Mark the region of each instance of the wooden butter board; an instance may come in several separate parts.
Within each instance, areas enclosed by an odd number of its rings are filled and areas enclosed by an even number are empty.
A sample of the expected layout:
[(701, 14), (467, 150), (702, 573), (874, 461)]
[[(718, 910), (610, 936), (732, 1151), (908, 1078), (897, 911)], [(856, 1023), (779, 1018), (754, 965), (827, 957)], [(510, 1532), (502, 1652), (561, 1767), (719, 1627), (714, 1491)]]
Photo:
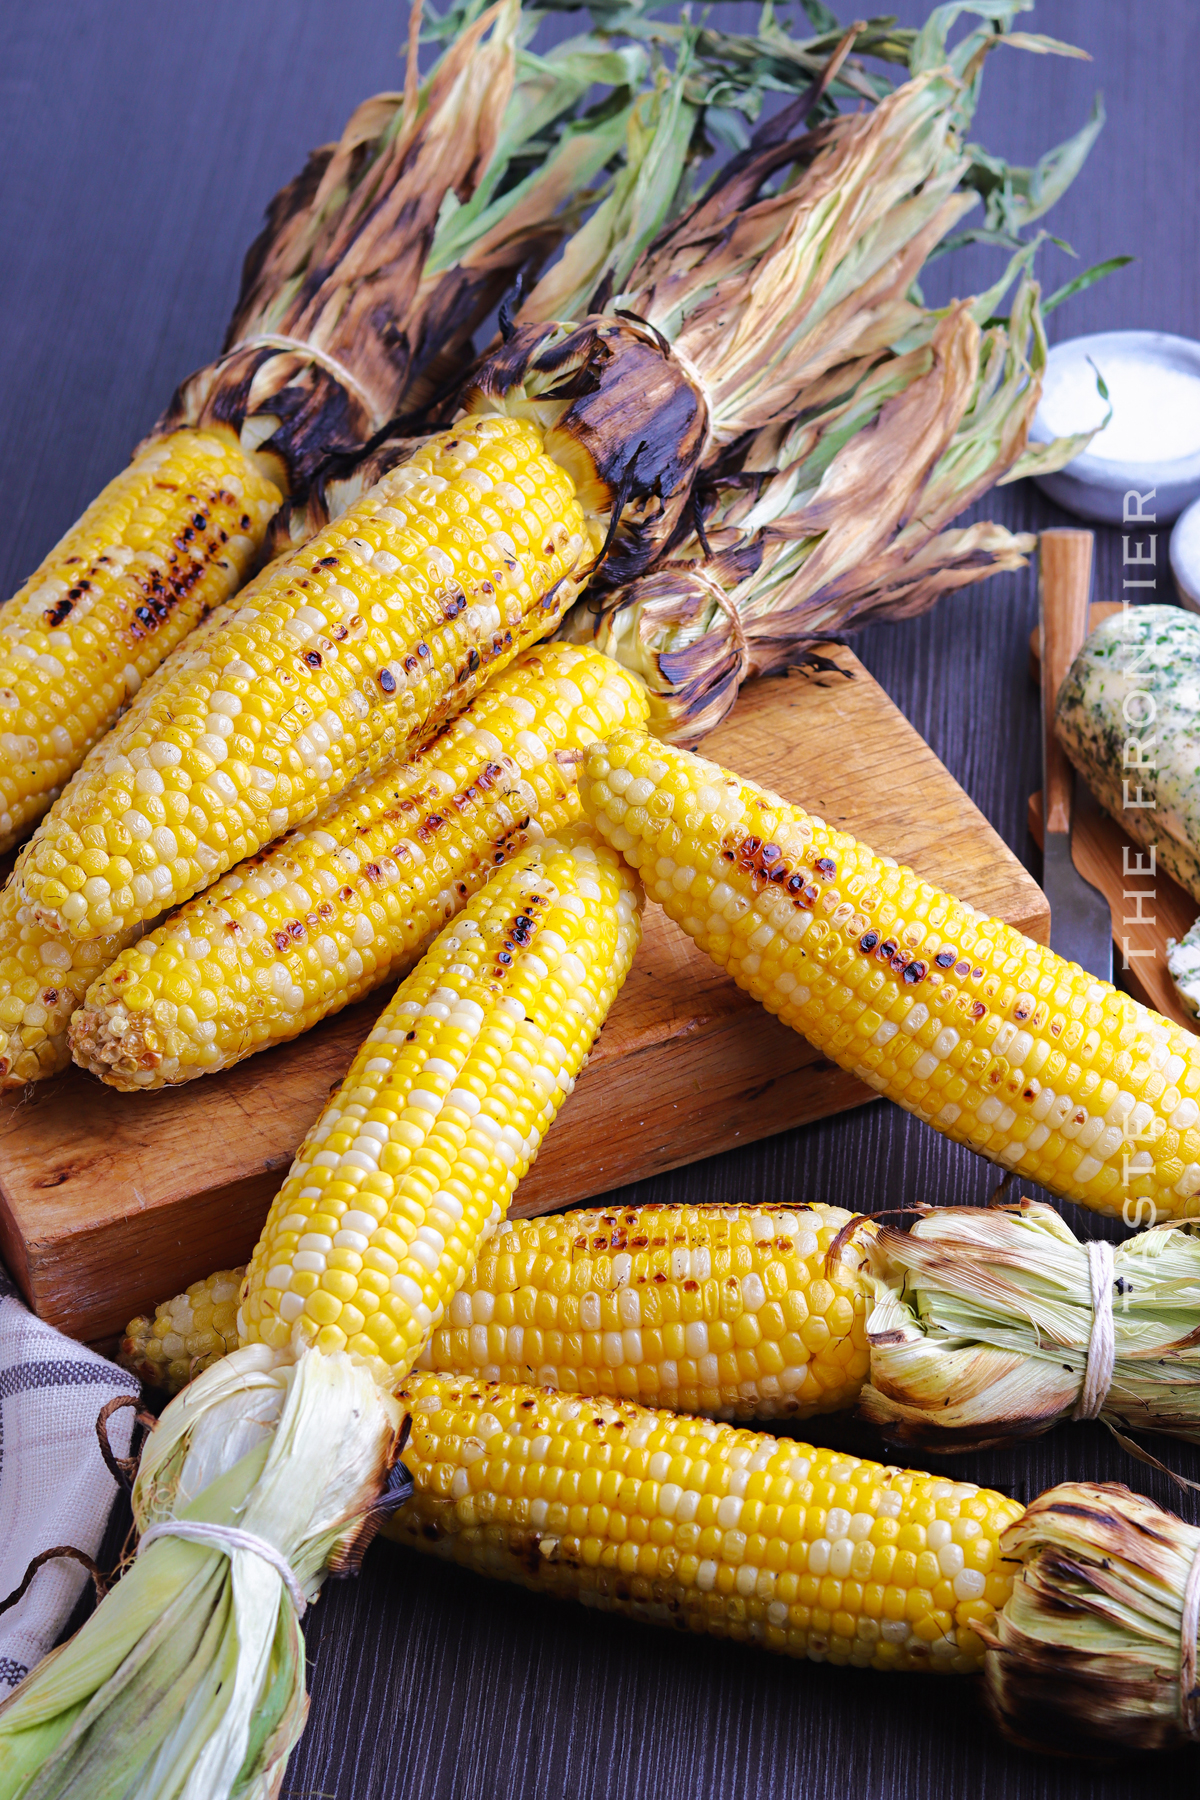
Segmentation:
[[(245, 1260), (294, 1151), (385, 1002), (382, 991), (290, 1044), (251, 1058), (230, 1071), (157, 1094), (119, 1095), (77, 1069), (0, 1102), (0, 1254), (39, 1315), (76, 1336), (97, 1340), (119, 1332), (130, 1318), (212, 1270)], [(592, 1057), (517, 1196), (516, 1213), (534, 1215), (863, 1103), (875, 1097), (746, 997), (654, 906), (646, 907), (644, 942)], [(785, 794), (975, 906), (1047, 942), (1050, 912), (1040, 888), (850, 650), (826, 645), (839, 670), (766, 679), (747, 686), (732, 717), (705, 743), (706, 753)]]
[[(1196, 900), (1160, 867), (1153, 876), (1124, 874), (1126, 848), (1135, 859), (1143, 859), (1145, 853), (1131, 843), (1119, 823), (1097, 806), (1080, 814), (1072, 838), (1072, 859), (1079, 873), (1105, 896), (1110, 905), (1114, 944), (1114, 967), (1121, 972), (1121, 981), (1143, 1003), (1194, 1033), (1200, 1033), (1198, 1022), (1179, 1001), (1168, 971), (1168, 939), (1182, 939), (1200, 913)], [(1029, 800), (1029, 830), (1035, 841), (1041, 846), (1043, 820), (1041, 792)], [(1089, 631), (1122, 607), (1119, 602), (1095, 602), (1089, 610)], [(1035, 627), (1030, 644), (1030, 669), (1035, 683), (1040, 682), (1039, 629)], [(1128, 890), (1142, 893), (1140, 902), (1125, 898)]]

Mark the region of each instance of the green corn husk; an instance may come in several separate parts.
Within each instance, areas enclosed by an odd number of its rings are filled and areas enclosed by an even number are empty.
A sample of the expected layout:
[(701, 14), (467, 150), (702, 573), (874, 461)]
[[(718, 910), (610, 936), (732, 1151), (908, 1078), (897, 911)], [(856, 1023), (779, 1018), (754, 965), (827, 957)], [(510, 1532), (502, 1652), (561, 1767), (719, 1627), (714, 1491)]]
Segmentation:
[[(1091, 1281), (1086, 1246), (1052, 1207), (1023, 1200), (1018, 1205), (986, 1209), (950, 1208), (931, 1211), (907, 1232), (882, 1227), (868, 1245), (875, 1304), (867, 1322), (872, 1371), (859, 1403), (864, 1416), (898, 1444), (947, 1452), (989, 1448), (1042, 1432), (1073, 1413), (1081, 1396), (1092, 1332)], [(1114, 1248), (1113, 1317), (1116, 1353), (1112, 1382), (1100, 1416), (1119, 1432), (1155, 1430), (1200, 1443), (1200, 1235), (1190, 1227), (1156, 1227)]]
[[(1025, 1747), (1062, 1756), (1172, 1749), (1196, 1740), (1181, 1679), (1185, 1591), (1200, 1551), (1200, 1530), (1121, 1486), (1067, 1483), (1043, 1493), (1001, 1537), (1002, 1554), (1022, 1564), (1011, 1595), (992, 1629), (979, 1628), (989, 1647), (984, 1675), (991, 1709), (1006, 1734)], [(1193, 1661), (1190, 1703), (1197, 1704)], [(1197, 1630), (1193, 1609), (1189, 1634)]]
[[(5, 1800), (55, 1800), (104, 1795), (106, 1800), (253, 1800), (276, 1793), (306, 1715), (304, 1642), (294, 1606), (277, 1571), (255, 1552), (220, 1550), (169, 1536), (151, 1543), (77, 1635), (34, 1669), (0, 1711), (0, 1795)], [(276, 1546), (311, 1599), (328, 1573), (352, 1573), (374, 1529), (374, 1503), (394, 1454), (399, 1409), (350, 1358), (309, 1352), (297, 1360), (251, 1345), (206, 1371), (168, 1407), (146, 1446), (132, 1495), (138, 1532), (169, 1518), (235, 1525)]]

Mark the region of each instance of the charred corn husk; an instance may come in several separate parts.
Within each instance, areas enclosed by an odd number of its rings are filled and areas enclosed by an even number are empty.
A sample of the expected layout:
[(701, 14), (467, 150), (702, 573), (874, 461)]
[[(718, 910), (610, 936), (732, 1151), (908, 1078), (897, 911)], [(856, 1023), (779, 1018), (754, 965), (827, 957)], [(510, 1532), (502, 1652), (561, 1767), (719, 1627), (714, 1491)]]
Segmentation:
[[(358, 109), (338, 144), (315, 151), (305, 171), (273, 202), (264, 233), (250, 253), (223, 357), (185, 382), (148, 441), (47, 557), (0, 615), (0, 851), (17, 841), (41, 814), (143, 680), (211, 609), (237, 591), (252, 569), (284, 494), (300, 492), (329, 454), (358, 449), (393, 413), (420, 404), (520, 269), (535, 270), (577, 216), (566, 203), (619, 148), (626, 110), (615, 93), (609, 117), (562, 123), (591, 82), (637, 80), (641, 56), (582, 43), (525, 67), (514, 91), (514, 0), (472, 24), (422, 89), (412, 79), (406, 94), (378, 95)], [(531, 144), (548, 151), (546, 168), (493, 195)], [(452, 232), (438, 221), (443, 199), (453, 188), (461, 200)]]
[(1198, 1732), (1196, 1666), (1200, 1530), (1120, 1485), (1067, 1483), (1043, 1493), (1002, 1535), (1001, 1553), (1016, 1573), (1012, 1594), (994, 1624), (987, 1627), (986, 1683), (992, 1710), (1005, 1733), (1027, 1747), (1067, 1755), (1172, 1749), (1195, 1741)]
[(742, 1641), (814, 1660), (882, 1669), (972, 1672), (982, 1666), (984, 1647), (977, 1627), (992, 1622), (1012, 1587), (997, 1550), (1000, 1533), (1020, 1515), (1016, 1503), (986, 1489), (850, 1458), (842, 1453), (621, 1402), (429, 1374), (412, 1376), (398, 1394), (413, 1423), (405, 1455), (417, 1492), (384, 1529), (403, 1543), (546, 1593), (653, 1622)]
[[(397, 1451), (398, 1408), (390, 1396), (465, 1275), (489, 1223), (498, 1220), (579, 1069), (629, 966), (640, 933), (638, 884), (610, 850), (577, 825), (561, 842), (547, 840), (502, 869), (439, 938), (398, 992), (298, 1153), (251, 1262), (239, 1326), (247, 1345), (208, 1370), (169, 1407), (144, 1449), (132, 1500), (143, 1554), (78, 1634), (17, 1689), (0, 1710), (0, 1793), (15, 1795), (36, 1771), (46, 1791), (99, 1792), (94, 1772), (147, 1800), (178, 1793), (187, 1779), (207, 1800), (277, 1787), (306, 1710), (300, 1611), (328, 1572), (350, 1568), (379, 1521), (379, 1501)], [(193, 1519), (211, 1528), (202, 1542), (185, 1540)], [(82, 1738), (70, 1726), (90, 1702), (89, 1728)]]
[[(994, 307), (994, 297), (953, 305), (941, 319), (931, 314), (912, 335), (925, 340), (856, 377), (838, 372), (850, 386), (814, 417), (759, 432), (698, 491), (704, 536), (693, 533), (666, 562), (598, 606), (583, 597), (563, 624), (562, 634), (602, 649), (642, 675), (652, 692), (652, 729), (667, 740), (695, 743), (727, 715), (742, 681), (786, 664), (808, 642), (838, 636), (874, 618), (911, 616), (933, 605), (941, 593), (1022, 565), (1034, 539), (988, 522), (947, 530), (950, 520), (995, 484), (1023, 474), (1022, 453), (1040, 389), (1046, 347), (1034, 282), (1021, 280), (1007, 325), (978, 328)], [(1073, 438), (1057, 446), (1064, 463), (1080, 449)]]
[[(875, 1302), (867, 1321), (872, 1371), (859, 1403), (864, 1416), (907, 1449), (970, 1450), (1006, 1443), (1047, 1429), (1063, 1418), (1098, 1416), (1119, 1430), (1155, 1430), (1200, 1442), (1200, 1349), (1194, 1324), (1200, 1311), (1200, 1239), (1193, 1230), (1162, 1225), (1107, 1250), (1081, 1242), (1054, 1209), (1025, 1200), (1012, 1208), (936, 1208), (905, 1233), (882, 1226), (869, 1243)], [(1107, 1318), (1112, 1321), (1113, 1359), (1098, 1369)], [(1097, 1252), (1102, 1291), (1095, 1293)]]
[(600, 653), (555, 645), (530, 652), (487, 686), (422, 755), (353, 786), (315, 820), (224, 877), (116, 959), (95, 980), (73, 1021), (71, 1039), (76, 1061), (121, 1089), (156, 1087), (211, 1073), (299, 1033), (393, 977), (416, 958), (429, 937), (462, 907), (500, 863), (579, 817), (576, 752), (601, 730), (644, 723), (648, 707), (640, 684)]
[[(422, 1353), (418, 1366), (480, 1380), (527, 1381), (572, 1392), (625, 1397), (686, 1411), (738, 1417), (804, 1417), (853, 1405), (868, 1369), (864, 1324), (869, 1295), (859, 1237), (847, 1242), (855, 1216), (836, 1207), (684, 1208), (651, 1206), (618, 1211), (587, 1209), (502, 1225), (481, 1254)], [(222, 1271), (128, 1325), (120, 1353), (124, 1364), (153, 1386), (173, 1392), (233, 1347), (220, 1306), (244, 1270)]]
[(602, 833), (642, 874), (649, 894), (741, 986), (836, 1062), (943, 1133), (1059, 1195), (1142, 1226), (1200, 1212), (1200, 1055), (1195, 1037), (1003, 923), (986, 918), (778, 796), (682, 749), (622, 733), (589, 753), (580, 799)]

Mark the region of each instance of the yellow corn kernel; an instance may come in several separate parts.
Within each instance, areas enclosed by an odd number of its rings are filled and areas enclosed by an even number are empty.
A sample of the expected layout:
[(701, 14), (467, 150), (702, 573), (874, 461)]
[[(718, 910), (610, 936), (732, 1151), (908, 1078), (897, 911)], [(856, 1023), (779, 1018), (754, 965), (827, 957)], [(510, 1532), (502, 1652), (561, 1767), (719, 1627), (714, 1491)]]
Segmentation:
[(0, 613), (0, 851), (10, 848), (41, 815), (141, 684), (205, 615), (233, 594), (247, 577), (283, 496), (247, 459), (233, 432), (219, 429), (181, 429), (151, 440), (104, 490)]
[(240, 1341), (350, 1351), (386, 1382), (405, 1372), (464, 1278), (486, 1231), (494, 1229), (578, 1073), (629, 967), (640, 935), (640, 889), (613, 853), (578, 826), (527, 850), (500, 871), (441, 934), (380, 1017), (342, 1084), (302, 1143), (291, 1172), (275, 1201), (248, 1269), (239, 1325)]
[[(990, 1621), (1010, 1590), (1006, 1574), (988, 1594), (989, 1577), (964, 1562), (954, 1526), (969, 1518), (995, 1554), (1000, 1534), (1022, 1514), (1019, 1503), (970, 1484), (866, 1462), (833, 1451), (619, 1401), (415, 1372), (399, 1393), (413, 1421), (405, 1458), (417, 1491), (383, 1529), (400, 1542), (546, 1593), (638, 1618), (753, 1643), (783, 1653), (858, 1667), (974, 1673), (983, 1665), (984, 1647), (975, 1626)], [(936, 1595), (896, 1560), (886, 1580), (869, 1581), (878, 1553), (873, 1534), (900, 1526), (917, 1538), (943, 1592)], [(568, 1499), (571, 1468), (603, 1466), (604, 1502), (588, 1506)]]
[[(1200, 1052), (1196, 1037), (999, 921), (987, 919), (799, 807), (687, 752), (627, 731), (591, 752), (579, 794), (604, 837), (646, 877), (647, 891), (736, 982), (841, 1066), (948, 1136), (1057, 1194), (1139, 1226), (1200, 1213)], [(677, 840), (671, 858), (689, 873), (685, 883), (661, 873), (662, 810), (669, 802)]]
[(530, 651), (490, 683), (422, 755), (357, 784), (319, 816), (179, 909), (95, 980), (71, 1028), (74, 1059), (118, 1089), (159, 1087), (225, 1068), (258, 1050), (289, 1039), (403, 971), (437, 929), (460, 910), (496, 867), (543, 833), (552, 834), (578, 817), (577, 766), (557, 753), (577, 750), (618, 723), (644, 723), (648, 708), (641, 682), (595, 650), (557, 644)]
[(269, 570), (205, 642), (156, 685), (154, 698), (98, 745), (32, 846), (22, 877), (24, 891), (46, 927), (82, 938), (107, 934), (180, 902), (403, 750), (420, 746), (525, 646), (553, 631), (596, 551), (569, 475), (543, 452), (540, 429), (521, 419), (490, 416), (467, 420), (430, 440), (299, 551)]

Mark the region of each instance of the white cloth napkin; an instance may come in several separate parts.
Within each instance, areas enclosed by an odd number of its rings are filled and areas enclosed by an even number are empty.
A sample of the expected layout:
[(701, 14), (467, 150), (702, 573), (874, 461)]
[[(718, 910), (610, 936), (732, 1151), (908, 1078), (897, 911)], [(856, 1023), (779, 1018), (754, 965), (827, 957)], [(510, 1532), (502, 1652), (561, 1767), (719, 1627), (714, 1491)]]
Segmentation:
[[(101, 1455), (94, 1425), (100, 1409), (112, 1396), (139, 1391), (136, 1378), (33, 1317), (0, 1263), (0, 1601), (19, 1586), (33, 1557), (51, 1546), (69, 1545), (96, 1557), (118, 1488)], [(73, 1558), (55, 1558), (40, 1568), (19, 1604), (0, 1615), (0, 1693), (17, 1685), (53, 1646), (69, 1617), (89, 1575)], [(127, 1455), (135, 1416), (132, 1408), (121, 1408), (109, 1421), (109, 1442), (115, 1456)]]

